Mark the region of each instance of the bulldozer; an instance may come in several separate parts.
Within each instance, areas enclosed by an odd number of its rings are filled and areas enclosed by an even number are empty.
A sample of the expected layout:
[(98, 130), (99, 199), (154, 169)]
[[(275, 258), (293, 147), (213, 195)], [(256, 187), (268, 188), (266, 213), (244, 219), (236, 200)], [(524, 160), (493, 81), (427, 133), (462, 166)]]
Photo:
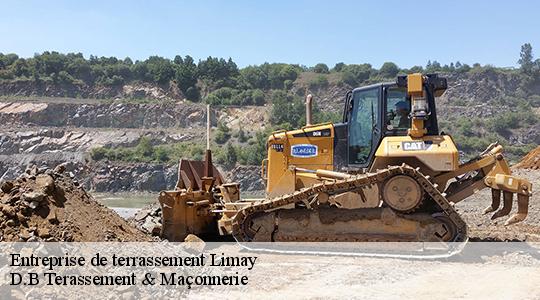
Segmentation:
[(484, 213), (493, 213), (491, 220), (511, 214), (515, 193), (518, 211), (505, 221), (506, 226), (525, 220), (533, 187), (528, 180), (514, 176), (503, 156), (503, 147), (495, 142), (473, 159), (460, 164), (459, 153), (452, 136), (438, 130), (436, 99), (447, 90), (447, 79), (437, 75), (416, 73), (397, 77), (395, 82), (382, 83), (356, 88), (346, 94), (342, 122), (334, 123), (312, 124), (312, 96), (306, 96), (306, 125), (296, 130), (282, 130), (271, 133), (267, 141), (267, 157), (261, 162), (261, 176), (266, 182), (266, 196), (259, 199), (242, 198), (239, 183), (226, 183), (216, 167), (212, 163), (208, 129), (205, 161), (181, 160), (179, 164), (178, 181), (174, 190), (160, 192), (159, 199), (162, 209), (162, 237), (170, 241), (183, 241), (188, 234), (231, 236), (239, 242), (463, 242), (468, 240), (467, 225), (456, 211), (454, 205), (484, 188), (491, 188), (492, 202)]

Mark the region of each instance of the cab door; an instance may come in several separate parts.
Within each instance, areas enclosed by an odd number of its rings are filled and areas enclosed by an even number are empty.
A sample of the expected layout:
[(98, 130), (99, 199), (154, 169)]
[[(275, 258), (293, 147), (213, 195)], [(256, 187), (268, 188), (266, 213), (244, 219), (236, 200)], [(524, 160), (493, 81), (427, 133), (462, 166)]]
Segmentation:
[(381, 130), (382, 126), (381, 121), (381, 106), (382, 84), (377, 86), (367, 87), (354, 90), (349, 104), (348, 131), (348, 162), (349, 166), (357, 168), (367, 168), (370, 164), (381, 138)]

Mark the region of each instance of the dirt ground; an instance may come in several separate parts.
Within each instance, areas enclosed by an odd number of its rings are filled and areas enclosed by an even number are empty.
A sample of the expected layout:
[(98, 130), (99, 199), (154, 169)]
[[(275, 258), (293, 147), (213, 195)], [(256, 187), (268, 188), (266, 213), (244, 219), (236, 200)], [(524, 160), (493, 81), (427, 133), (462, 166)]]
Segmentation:
[[(190, 298), (203, 299), (214, 297), (229, 299), (239, 298), (249, 294), (249, 298), (266, 299), (286, 298), (305, 299), (540, 299), (540, 261), (539, 244), (535, 242), (536, 248), (530, 247), (521, 251), (505, 251), (512, 247), (504, 247), (510, 244), (527, 245), (523, 243), (480, 243), (486, 246), (483, 251), (464, 250), (470, 255), (436, 260), (420, 260), (389, 258), (331, 256), (313, 256), (297, 254), (292, 255), (260, 253), (258, 263), (250, 274), (250, 283), (247, 288), (239, 290), (224, 289), (198, 290), (190, 294)], [(229, 253), (226, 245), (214, 250)], [(490, 248), (494, 251), (484, 251)], [(504, 245), (498, 249), (497, 245)]]
[[(523, 222), (507, 226), (503, 225), (508, 216), (494, 220), (490, 220), (492, 213), (487, 215), (482, 214), (483, 210), (491, 204), (491, 190), (485, 189), (455, 205), (457, 210), (469, 226), (470, 236), (471, 240), (490, 241), (540, 241), (540, 192), (536, 189), (540, 188), (540, 170), (518, 169), (513, 169), (513, 174), (527, 179), (533, 184), (533, 195), (530, 199), (529, 206), (529, 213), (527, 217)], [(516, 200), (514, 195), (514, 203), (512, 213), (516, 212), (517, 208)]]

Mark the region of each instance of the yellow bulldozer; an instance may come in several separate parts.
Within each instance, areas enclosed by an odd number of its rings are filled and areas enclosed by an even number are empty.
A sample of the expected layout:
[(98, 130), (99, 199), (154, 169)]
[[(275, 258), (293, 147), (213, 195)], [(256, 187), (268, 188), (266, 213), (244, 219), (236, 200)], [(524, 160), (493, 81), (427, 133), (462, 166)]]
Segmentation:
[[(414, 74), (397, 77), (396, 82), (376, 84), (357, 88), (347, 93), (343, 113), (343, 121), (339, 123), (312, 124), (311, 95), (306, 98), (306, 126), (296, 130), (272, 132), (267, 141), (267, 158), (262, 161), (262, 176), (266, 181), (266, 197), (259, 199), (242, 199), (239, 183), (226, 183), (213, 164), (209, 148), (204, 161), (180, 160), (178, 180), (175, 190), (161, 192), (159, 198), (162, 209), (162, 237), (172, 241), (183, 241), (188, 234), (205, 235), (212, 234), (231, 235), (239, 242), (364, 242), (379, 241), (462, 242), (467, 240), (467, 226), (453, 206), (483, 188), (491, 188), (493, 201), (484, 213), (494, 212), (492, 219), (509, 215), (512, 209), (513, 195), (517, 194), (517, 212), (505, 221), (506, 226), (526, 219), (532, 188), (530, 181), (512, 175), (500, 145), (494, 143), (475, 158), (460, 164), (458, 148), (450, 135), (439, 132), (435, 99), (443, 94), (447, 87), (446, 79), (435, 74)], [(499, 210), (502, 195), (503, 206)]]

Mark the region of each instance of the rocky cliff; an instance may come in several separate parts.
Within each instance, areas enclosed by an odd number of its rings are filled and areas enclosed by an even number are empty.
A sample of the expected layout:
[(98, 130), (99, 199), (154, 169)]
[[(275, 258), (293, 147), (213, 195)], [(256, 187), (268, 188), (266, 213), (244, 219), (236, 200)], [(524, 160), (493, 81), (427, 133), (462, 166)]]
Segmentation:
[(82, 83), (59, 83), (44, 81), (22, 80), (16, 81), (3, 81), (0, 85), (0, 95), (8, 95), (16, 97), (62, 97), (92, 99), (116, 99), (116, 98), (165, 100), (163, 99), (182, 100), (186, 98), (175, 84), (155, 85), (143, 82), (131, 84), (112, 86), (89, 85)]
[[(144, 136), (154, 145), (187, 142), (204, 143), (206, 120), (206, 109), (205, 105), (186, 102), (171, 102), (154, 104), (72, 99), (61, 99), (37, 98), (31, 101), (5, 101), (0, 103), (0, 180), (12, 179), (34, 165), (41, 168), (51, 168), (62, 163), (71, 175), (88, 190), (99, 192), (142, 191), (157, 191), (173, 188), (177, 180), (177, 165), (171, 164), (131, 163), (112, 161), (93, 161), (88, 153), (94, 148), (101, 147), (111, 148), (136, 146)], [(262, 122), (268, 119), (265, 108), (226, 108), (212, 113), (211, 120), (215, 127), (218, 118), (233, 128), (242, 128), (249, 131), (259, 130)], [(260, 189), (260, 185), (249, 184), (247, 190)]]

